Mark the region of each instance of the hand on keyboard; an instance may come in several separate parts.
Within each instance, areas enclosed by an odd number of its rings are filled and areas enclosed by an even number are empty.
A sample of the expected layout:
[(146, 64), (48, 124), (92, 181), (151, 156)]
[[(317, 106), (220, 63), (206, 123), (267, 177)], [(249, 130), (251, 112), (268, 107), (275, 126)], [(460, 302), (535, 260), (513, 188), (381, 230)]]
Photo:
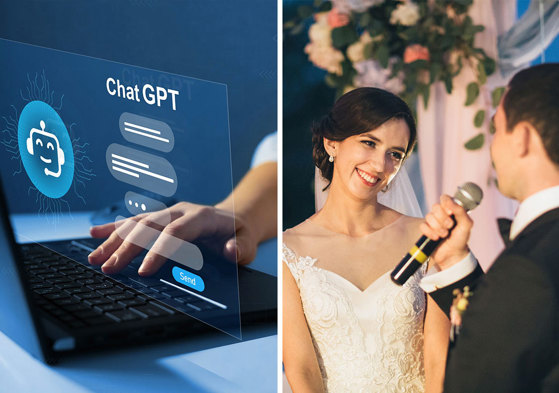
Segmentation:
[(169, 257), (181, 247), (180, 242), (200, 242), (225, 256), (229, 260), (243, 264), (251, 261), (255, 256), (257, 245), (257, 237), (240, 217), (235, 217), (230, 211), (214, 207), (182, 202), (161, 211), (143, 214), (116, 222), (92, 227), (89, 233), (96, 238), (108, 238), (105, 242), (90, 254), (88, 258), (90, 264), (101, 265), (104, 273), (113, 274), (123, 269), (144, 249), (149, 249), (138, 271), (141, 276), (148, 276), (157, 272)]

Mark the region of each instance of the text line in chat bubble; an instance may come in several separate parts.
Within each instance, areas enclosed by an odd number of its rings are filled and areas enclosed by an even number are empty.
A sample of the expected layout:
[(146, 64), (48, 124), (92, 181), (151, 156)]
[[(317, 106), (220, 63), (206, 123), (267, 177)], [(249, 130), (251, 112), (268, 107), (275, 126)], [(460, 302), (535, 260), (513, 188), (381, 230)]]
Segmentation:
[(119, 119), (119, 127), (124, 138), (129, 142), (164, 152), (170, 152), (174, 146), (174, 135), (169, 125), (161, 121), (138, 115), (126, 112), (123, 112)]
[(112, 174), (116, 179), (126, 183), (152, 192), (163, 196), (170, 197), (174, 195), (177, 189), (177, 176), (173, 167), (168, 161), (163, 158), (118, 144), (111, 144), (106, 151), (106, 158), (107, 166)]

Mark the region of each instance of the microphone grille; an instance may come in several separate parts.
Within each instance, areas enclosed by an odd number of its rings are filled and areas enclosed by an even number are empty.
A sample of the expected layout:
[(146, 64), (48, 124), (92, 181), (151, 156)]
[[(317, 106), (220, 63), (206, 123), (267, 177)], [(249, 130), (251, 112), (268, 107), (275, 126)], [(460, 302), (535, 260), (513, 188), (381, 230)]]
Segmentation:
[(483, 197), (483, 193), (480, 187), (474, 183), (470, 182), (467, 182), (459, 186), (454, 196), (455, 201), (461, 205), (466, 211), (470, 211), (479, 205)]

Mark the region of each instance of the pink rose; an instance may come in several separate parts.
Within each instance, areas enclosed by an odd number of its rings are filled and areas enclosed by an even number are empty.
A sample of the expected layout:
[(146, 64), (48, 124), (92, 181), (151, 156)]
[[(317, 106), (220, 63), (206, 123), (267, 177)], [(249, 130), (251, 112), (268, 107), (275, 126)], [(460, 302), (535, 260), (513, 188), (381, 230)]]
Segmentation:
[(348, 15), (341, 13), (334, 7), (334, 9), (333, 7), (329, 13), (328, 11), (328, 24), (329, 24), (331, 28), (336, 28), (344, 26), (348, 24), (349, 23), (349, 19)]
[(418, 60), (424, 60), (429, 61), (430, 59), (429, 52), (428, 48), (425, 47), (418, 44), (414, 44), (407, 47), (404, 52), (403, 58), (405, 63), (411, 63)]

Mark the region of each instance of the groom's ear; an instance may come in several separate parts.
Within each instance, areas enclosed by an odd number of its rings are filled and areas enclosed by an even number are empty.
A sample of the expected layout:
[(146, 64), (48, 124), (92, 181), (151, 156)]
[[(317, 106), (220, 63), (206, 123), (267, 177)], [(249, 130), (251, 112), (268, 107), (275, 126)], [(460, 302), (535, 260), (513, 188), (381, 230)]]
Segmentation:
[(338, 144), (339, 142), (327, 139), (328, 138), (323, 138), (323, 141), (324, 147), (328, 155), (336, 157), (334, 156), (336, 156)]

